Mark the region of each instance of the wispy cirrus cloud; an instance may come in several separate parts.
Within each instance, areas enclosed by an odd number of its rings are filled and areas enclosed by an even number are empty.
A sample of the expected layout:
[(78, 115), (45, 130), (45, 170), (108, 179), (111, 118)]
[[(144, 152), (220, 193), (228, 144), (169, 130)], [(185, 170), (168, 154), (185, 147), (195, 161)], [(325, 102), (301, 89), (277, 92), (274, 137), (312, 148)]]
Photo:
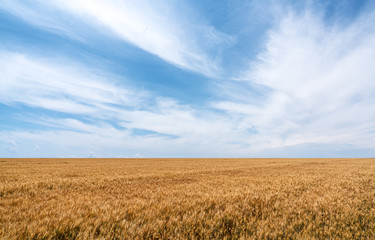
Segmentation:
[[(84, 60), (98, 55), (85, 58), (73, 57), (68, 54), (37, 53), (15, 52), (16, 48), (0, 50), (0, 107), (7, 105), (16, 109), (9, 119), (28, 123), (29, 128), (0, 129), (0, 154), (19, 157), (30, 156), (83, 156), (130, 157), (139, 154), (146, 157), (230, 157), (305, 156), (310, 157), (343, 156), (350, 151), (353, 156), (374, 153), (375, 123), (375, 114), (372, 109), (375, 103), (375, 71), (372, 66), (375, 58), (375, 29), (372, 24), (375, 19), (373, 11), (367, 11), (354, 19), (350, 25), (326, 21), (323, 15), (307, 6), (302, 12), (291, 8), (277, 8), (279, 21), (266, 31), (263, 47), (257, 50), (249, 49), (251, 53), (258, 52), (257, 56), (248, 61), (248, 65), (229, 69), (220, 64), (220, 52), (235, 39), (219, 31), (193, 13), (187, 3), (164, 2), (160, 3), (148, 1), (90, 1), (78, 0), (70, 2), (56, 0), (48, 2), (38, 0), (34, 2), (2, 0), (0, 8), (5, 11), (44, 31), (61, 34), (84, 44), (92, 37), (84, 28), (94, 29), (95, 37), (116, 38), (157, 56), (165, 61), (182, 69), (216, 77), (220, 75), (220, 66), (231, 77), (209, 82), (221, 87), (209, 89), (213, 95), (206, 96), (206, 101), (192, 104), (168, 97), (153, 89), (145, 89), (137, 80), (128, 78), (124, 72), (102, 67), (106, 62), (126, 65), (130, 63), (107, 55), (92, 64)], [(240, 62), (248, 55), (245, 48), (237, 48), (233, 58), (243, 51)], [(138, 71), (148, 71), (148, 63)], [(186, 74), (182, 81), (189, 81), (190, 73)], [(170, 77), (167, 71), (160, 75), (166, 78)], [(147, 74), (149, 82), (157, 81)], [(176, 80), (171, 78), (164, 82)]]
[(115, 78), (114, 75), (104, 73), (100, 77), (100, 73), (88, 70), (86, 66), (67, 60), (49, 59), (49, 60), (23, 54), (5, 51), (0, 51), (0, 71), (3, 75), (0, 79), (1, 86), (0, 91), (0, 102), (7, 104), (12, 104), (19, 103), (30, 106), (42, 108), (54, 111), (79, 114), (93, 114), (99, 110), (109, 109), (114, 105), (118, 105), (132, 107), (142, 105), (142, 100), (147, 94), (140, 90), (135, 93), (130, 85), (123, 87), (117, 87), (122, 84), (125, 85), (126, 79), (122, 78)]
[(247, 100), (215, 102), (212, 107), (226, 111), (231, 114), (241, 116), (242, 121), (255, 128), (260, 135), (252, 145), (256, 148), (276, 148), (309, 144), (329, 144), (343, 147), (366, 148), (370, 149), (374, 147), (373, 142), (367, 140), (375, 138), (375, 113), (372, 109), (375, 103), (375, 71), (371, 64), (375, 58), (375, 29), (372, 23), (375, 19), (373, 13), (364, 15), (348, 26), (344, 27), (337, 24), (326, 25), (319, 14), (309, 10), (301, 14), (290, 12), (282, 18), (279, 25), (269, 32), (265, 50), (259, 54), (257, 59), (251, 62), (249, 70), (233, 83), (241, 88), (248, 86), (250, 96), (252, 95), (251, 84), (257, 84), (267, 88), (267, 95), (263, 95), (257, 105)]
[[(146, 156), (166, 153), (172, 145), (173, 149), (168, 155), (173, 156), (180, 154), (209, 155), (213, 145), (222, 145), (223, 151), (228, 141), (235, 141), (232, 128), (232, 122), (227, 122), (224, 116), (215, 115), (209, 112), (201, 112), (188, 105), (184, 105), (173, 99), (155, 95), (127, 84), (121, 77), (96, 70), (91, 70), (86, 66), (73, 61), (58, 59), (40, 59), (34, 56), (5, 51), (0, 51), (0, 70), (3, 74), (1, 79), (0, 102), (10, 106), (19, 105), (49, 111), (40, 115), (29, 112), (14, 116), (19, 120), (47, 128), (43, 131), (40, 128), (14, 131), (2, 130), (0, 134), (0, 141), (16, 142), (24, 146), (37, 144), (41, 151), (35, 151), (33, 147), (28, 150), (24, 148), (23, 154), (40, 154), (45, 150), (45, 156), (59, 155), (68, 149), (78, 149), (73, 151), (82, 156), (82, 149), (94, 149), (104, 155), (107, 149), (111, 149), (118, 154), (125, 152), (142, 153)], [(227, 138), (218, 140), (218, 134), (226, 134)], [(62, 113), (69, 115), (54, 115), (49, 112)], [(195, 153), (188, 153), (191, 148), (195, 149)], [(11, 152), (14, 157), (16, 153)]]
[(193, 11), (187, 3), (183, 2), (176, 3), (171, 1), (160, 3), (152, 1), (121, 1), (117, 0), (101, 1), (89, 1), (85, 0), (65, 1), (56, 0), (52, 1), (12, 1), (3, 0), (0, 8), (23, 19), (31, 24), (55, 33), (90, 42), (91, 35), (84, 36), (88, 25), (92, 30), (100, 32), (105, 35), (119, 38), (150, 53), (155, 55), (168, 62), (181, 68), (212, 77), (220, 75), (221, 60), (220, 51), (235, 42), (235, 38), (217, 30), (204, 21), (202, 17), (194, 15)]

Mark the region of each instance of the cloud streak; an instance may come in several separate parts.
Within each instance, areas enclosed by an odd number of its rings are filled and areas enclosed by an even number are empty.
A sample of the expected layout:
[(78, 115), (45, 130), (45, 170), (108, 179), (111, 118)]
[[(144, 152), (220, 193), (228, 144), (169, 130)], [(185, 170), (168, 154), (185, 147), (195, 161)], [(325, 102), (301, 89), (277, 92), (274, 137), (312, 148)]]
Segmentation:
[[(173, 146), (173, 151), (166, 155), (175, 156), (186, 154), (197, 157), (199, 153), (209, 156), (213, 145), (222, 145), (224, 150), (228, 141), (235, 141), (232, 130), (232, 123), (227, 121), (224, 116), (215, 115), (209, 111), (201, 112), (188, 105), (183, 105), (172, 99), (153, 95), (148, 92), (126, 85), (127, 81), (117, 76), (102, 72), (89, 70), (86, 66), (74, 62), (61, 59), (40, 59), (34, 56), (4, 51), (0, 51), (0, 71), (4, 73), (1, 79), (0, 102), (9, 106), (20, 105), (53, 112), (67, 114), (73, 117), (48, 117), (49, 113), (38, 115), (28, 112), (23, 113), (21, 120), (53, 130), (45, 130), (35, 129), (15, 131), (2, 131), (0, 135), (0, 141), (15, 141), (23, 143), (23, 145), (36, 144), (40, 147), (40, 152), (30, 148), (29, 154), (40, 154), (43, 150), (48, 149), (46, 156), (57, 146), (62, 146), (58, 153), (64, 149), (83, 149), (92, 148), (102, 151), (101, 155), (105, 155), (105, 149), (112, 149), (119, 154), (123, 151), (142, 153), (146, 156), (166, 154), (168, 146)], [(218, 134), (226, 134), (228, 138), (218, 139)], [(147, 134), (138, 134), (136, 130), (144, 130)], [(193, 153), (189, 153), (189, 149), (195, 149)]]
[(87, 26), (108, 36), (115, 36), (176, 66), (211, 77), (218, 77), (220, 73), (220, 50), (227, 47), (236, 41), (233, 37), (219, 31), (202, 20), (198, 21), (189, 5), (183, 2), (176, 3), (168, 1), (161, 4), (153, 1), (121, 1), (117, 0), (101, 1), (76, 0), (72, 1), (65, 1), (57, 0), (48, 2), (42, 1), (36, 1), (32, 4), (26, 1), (11, 1), (3, 0), (2, 9), (19, 17), (32, 24), (49, 31), (81, 40), (90, 41), (90, 35), (85, 35)]
[[(72, 60), (67, 53), (64, 58), (19, 52), (0, 46), (0, 103), (13, 108), (24, 109), (8, 118), (25, 122), (33, 126), (28, 129), (0, 130), (1, 154), (5, 156), (83, 156), (130, 157), (139, 154), (146, 157), (265, 157), (280, 154), (285, 157), (294, 156), (291, 150), (299, 156), (323, 157), (334, 153), (344, 157), (347, 151), (373, 153), (375, 133), (375, 113), (372, 109), (375, 104), (375, 70), (372, 65), (375, 59), (375, 42), (374, 13), (367, 11), (349, 25), (326, 23), (322, 15), (308, 8), (302, 12), (279, 9), (280, 22), (268, 30), (263, 46), (255, 58), (249, 59), (248, 65), (234, 68), (243, 70), (223, 79), (220, 72), (231, 73), (233, 69), (227, 69), (220, 64), (221, 51), (234, 42), (234, 38), (219, 31), (201, 18), (185, 2), (180, 6), (173, 2), (129, 1), (46, 1), (27, 2), (2, 0), (1, 9), (43, 30), (67, 36), (84, 44), (89, 40), (90, 34), (80, 30), (87, 26), (98, 31), (96, 37), (116, 38), (154, 55), (175, 66), (211, 77), (209, 85), (212, 94), (199, 104), (183, 103), (176, 98), (167, 97), (156, 90), (146, 89), (136, 80), (104, 68), (100, 59), (93, 64), (81, 59)], [(191, 74), (187, 74), (183, 81), (188, 81)], [(117, 59), (106, 59), (120, 64)], [(78, 24), (73, 27), (68, 26), (74, 22)]]
[(56, 62), (54, 63), (49, 62), (22, 54), (4, 51), (0, 51), (0, 71), (2, 72), (0, 94), (0, 101), (6, 104), (10, 104), (19, 103), (35, 107), (39, 107), (54, 111), (81, 114), (92, 114), (99, 109), (105, 109), (117, 104), (130, 107), (141, 106), (142, 98), (146, 96), (139, 90), (136, 95), (131, 87), (125, 88), (116, 86), (127, 80), (123, 79), (115, 79), (113, 75), (102, 76), (75, 62), (70, 62), (65, 60), (49, 59)]

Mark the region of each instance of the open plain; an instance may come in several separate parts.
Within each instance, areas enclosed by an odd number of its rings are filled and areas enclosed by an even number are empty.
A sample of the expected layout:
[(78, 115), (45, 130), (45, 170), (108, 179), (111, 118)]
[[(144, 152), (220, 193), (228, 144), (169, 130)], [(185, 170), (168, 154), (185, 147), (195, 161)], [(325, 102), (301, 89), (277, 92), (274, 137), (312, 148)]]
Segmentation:
[(0, 159), (0, 239), (213, 239), (365, 239), (375, 238), (375, 159)]

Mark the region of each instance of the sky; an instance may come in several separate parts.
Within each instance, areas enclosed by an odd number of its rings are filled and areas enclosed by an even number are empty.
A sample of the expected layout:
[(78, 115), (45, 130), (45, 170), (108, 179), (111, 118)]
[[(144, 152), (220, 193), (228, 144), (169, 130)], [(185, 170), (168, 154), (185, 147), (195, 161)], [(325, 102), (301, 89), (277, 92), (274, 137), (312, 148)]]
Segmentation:
[(250, 157), (375, 157), (375, 1), (369, 0), (297, 0), (164, 0), (160, 1), (132, 0), (0, 0), (0, 157)]

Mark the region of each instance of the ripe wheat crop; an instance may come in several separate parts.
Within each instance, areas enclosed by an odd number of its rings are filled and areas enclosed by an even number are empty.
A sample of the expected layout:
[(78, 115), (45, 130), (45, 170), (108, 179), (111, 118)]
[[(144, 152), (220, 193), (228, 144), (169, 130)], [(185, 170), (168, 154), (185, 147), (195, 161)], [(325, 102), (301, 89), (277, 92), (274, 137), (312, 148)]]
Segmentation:
[(328, 239), (375, 239), (375, 159), (0, 159), (0, 239)]

